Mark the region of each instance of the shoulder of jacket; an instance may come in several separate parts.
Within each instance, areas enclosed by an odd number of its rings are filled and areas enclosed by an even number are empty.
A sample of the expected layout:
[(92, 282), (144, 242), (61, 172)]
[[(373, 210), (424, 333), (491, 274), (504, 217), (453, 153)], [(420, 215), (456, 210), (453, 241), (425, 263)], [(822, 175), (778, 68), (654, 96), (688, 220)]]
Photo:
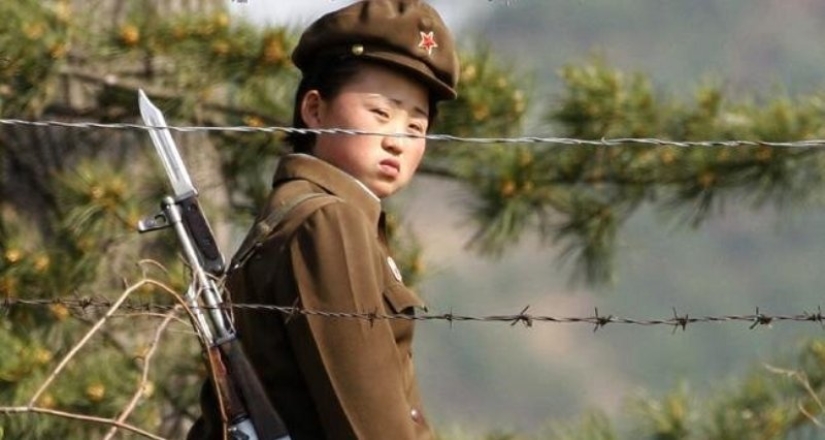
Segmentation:
[(330, 232), (334, 230), (339, 230), (348, 235), (356, 234), (356, 231), (363, 231), (358, 235), (369, 234), (375, 231), (376, 225), (362, 207), (338, 197), (332, 199), (321, 198), (316, 206), (315, 200), (306, 203), (306, 207), (302, 206), (295, 210), (294, 214), (284, 222), (284, 237), (294, 238), (299, 236), (303, 237), (307, 234), (315, 236), (320, 231)]
[(305, 192), (292, 196), (288, 199), (271, 204), (265, 215), (258, 218), (232, 259), (230, 270), (234, 270), (245, 263), (264, 242), (268, 240), (279, 227), (284, 226), (294, 230), (311, 215), (326, 205), (344, 201), (340, 198), (325, 192)]

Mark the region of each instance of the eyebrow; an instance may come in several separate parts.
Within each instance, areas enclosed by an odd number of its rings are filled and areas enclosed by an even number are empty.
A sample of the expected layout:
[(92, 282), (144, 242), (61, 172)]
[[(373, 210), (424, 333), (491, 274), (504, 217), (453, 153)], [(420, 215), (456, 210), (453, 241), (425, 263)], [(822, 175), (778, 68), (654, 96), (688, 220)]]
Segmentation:
[[(414, 106), (413, 107), (413, 112), (416, 113), (425, 118), (429, 118), (429, 113), (422, 108), (422, 107), (416, 105)], [(400, 100), (399, 99), (387, 98), (391, 101), (397, 106), (402, 108), (404, 103)]]

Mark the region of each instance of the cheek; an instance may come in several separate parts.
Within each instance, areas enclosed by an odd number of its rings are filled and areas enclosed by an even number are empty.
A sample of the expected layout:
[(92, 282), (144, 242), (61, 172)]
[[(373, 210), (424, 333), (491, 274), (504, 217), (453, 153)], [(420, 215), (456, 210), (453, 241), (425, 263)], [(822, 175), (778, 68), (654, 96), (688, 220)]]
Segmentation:
[(407, 150), (406, 154), (408, 162), (408, 166), (411, 172), (414, 173), (423, 158), (426, 148), (425, 142), (422, 140)]
[(316, 144), (316, 156), (329, 162), (351, 173), (356, 171), (364, 161), (363, 157), (367, 149), (364, 148), (363, 142), (358, 136), (342, 135), (325, 135), (324, 141)]

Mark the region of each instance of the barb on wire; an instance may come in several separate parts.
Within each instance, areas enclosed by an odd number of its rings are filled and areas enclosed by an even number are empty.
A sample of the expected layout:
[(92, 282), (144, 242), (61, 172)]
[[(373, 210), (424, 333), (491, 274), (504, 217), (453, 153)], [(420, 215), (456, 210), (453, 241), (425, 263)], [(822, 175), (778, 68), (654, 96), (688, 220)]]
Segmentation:
[(750, 327), (750, 329), (754, 329), (758, 326), (770, 326), (773, 320), (773, 318), (769, 316), (765, 315), (761, 313), (757, 306), (754, 318), (753, 323)]
[[(754, 313), (735, 315), (717, 315), (693, 317), (687, 314), (680, 314), (674, 307), (672, 317), (658, 319), (654, 318), (643, 319), (623, 317), (612, 314), (605, 315), (596, 307), (592, 316), (554, 316), (528, 313), (529, 305), (516, 314), (488, 315), (461, 315), (451, 311), (446, 313), (396, 314), (387, 314), (376, 311), (364, 312), (350, 312), (315, 310), (305, 309), (297, 305), (285, 306), (235, 303), (223, 307), (235, 309), (266, 311), (284, 314), (289, 320), (299, 315), (324, 317), (332, 319), (363, 319), (373, 324), (380, 320), (447, 321), (452, 329), (454, 322), (490, 322), (507, 323), (511, 325), (522, 324), (527, 328), (533, 328), (535, 322), (563, 324), (582, 323), (592, 325), (594, 332), (602, 329), (609, 324), (620, 324), (644, 326), (661, 326), (672, 327), (674, 332), (678, 329), (686, 330), (689, 325), (700, 323), (716, 323), (739, 322), (750, 324), (750, 329), (763, 326), (768, 327), (777, 322), (786, 322), (815, 323), (825, 328), (825, 317), (819, 305), (815, 312), (806, 311), (796, 314), (766, 314), (757, 307)], [(111, 308), (111, 302), (102, 300), (87, 298), (31, 299), (7, 299), (0, 306), (0, 312), (16, 307), (31, 307), (61, 305), (72, 311), (87, 311), (92, 308), (103, 310)], [(127, 301), (119, 305), (120, 310), (147, 312), (168, 312), (174, 309), (176, 305), (164, 305)]]
[(683, 316), (679, 316), (675, 307), (673, 309), (674, 320), (673, 331), (672, 333), (675, 334), (676, 330), (680, 328), (684, 331), (686, 330), (686, 327), (689, 322), (689, 317), (688, 313)]
[[(685, 148), (704, 147), (752, 147), (801, 148), (825, 148), (825, 139), (816, 139), (792, 141), (730, 140), (713, 140), (683, 141), (653, 138), (616, 138), (582, 139), (563, 137), (527, 136), (517, 137), (464, 137), (446, 134), (436, 134), (420, 135), (401, 133), (395, 133), (389, 135), (400, 137), (422, 138), (433, 141), (484, 144), (543, 144), (563, 146), (596, 146), (607, 147), (630, 146), (668, 146)], [(167, 129), (178, 132), (218, 132), (308, 134), (378, 135), (385, 136), (389, 134), (360, 130), (334, 128), (322, 129), (271, 126), (267, 127), (237, 126), (152, 126), (139, 124), (121, 123), (70, 122), (56, 121), (32, 121), (16, 119), (0, 119), (0, 125), (42, 127), (53, 127), (83, 129), (146, 130)]]
[(820, 324), (823, 328), (825, 328), (825, 324), (823, 321), (825, 317), (822, 312), (821, 306), (817, 306), (817, 313), (815, 313), (807, 314), (808, 318), (809, 321), (816, 322)]
[(525, 327), (532, 327), (532, 317), (526, 313), (530, 306), (529, 305), (524, 307), (517, 317), (513, 319), (511, 326), (513, 326), (520, 322), (524, 324)]

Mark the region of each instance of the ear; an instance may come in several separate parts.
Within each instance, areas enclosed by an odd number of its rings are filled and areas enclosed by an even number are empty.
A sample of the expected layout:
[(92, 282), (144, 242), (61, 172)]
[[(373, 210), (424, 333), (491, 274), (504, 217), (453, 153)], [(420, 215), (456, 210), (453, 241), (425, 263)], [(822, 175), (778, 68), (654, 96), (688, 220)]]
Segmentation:
[(302, 119), (308, 128), (320, 128), (323, 119), (322, 115), (323, 99), (317, 90), (310, 90), (303, 96), (300, 108)]

